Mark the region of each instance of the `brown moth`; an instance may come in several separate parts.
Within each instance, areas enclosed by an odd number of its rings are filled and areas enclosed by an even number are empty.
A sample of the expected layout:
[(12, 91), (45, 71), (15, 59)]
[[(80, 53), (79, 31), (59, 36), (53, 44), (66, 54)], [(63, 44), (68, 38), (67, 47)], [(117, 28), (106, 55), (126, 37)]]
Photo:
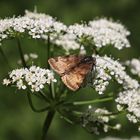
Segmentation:
[(66, 56), (59, 56), (54, 58), (50, 58), (48, 61), (52, 69), (58, 73), (60, 75), (63, 82), (68, 88), (74, 91), (75, 91), (80, 88), (80, 87), (84, 81), (84, 78), (85, 80), (87, 74), (92, 71), (92, 70), (96, 63), (96, 59), (91, 56), (75, 55), (70, 55)]

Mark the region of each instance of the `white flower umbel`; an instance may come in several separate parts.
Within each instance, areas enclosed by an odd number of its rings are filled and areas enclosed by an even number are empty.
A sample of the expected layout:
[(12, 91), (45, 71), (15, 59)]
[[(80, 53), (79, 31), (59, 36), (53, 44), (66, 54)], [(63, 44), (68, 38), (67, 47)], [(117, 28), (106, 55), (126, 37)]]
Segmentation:
[[(67, 30), (66, 34), (63, 35), (65, 36), (58, 39), (60, 44), (64, 47), (70, 49), (77, 49), (84, 41), (95, 47), (99, 48), (97, 49), (104, 47), (108, 45), (112, 45), (114, 47), (118, 49), (126, 48), (130, 47), (130, 44), (127, 38), (128, 35), (130, 35), (130, 33), (122, 24), (108, 20), (104, 18), (105, 19), (100, 19), (91, 21), (87, 24), (89, 25), (83, 24), (78, 24), (70, 25), (67, 29)], [(68, 44), (76, 44), (76, 47), (71, 46)], [(64, 41), (68, 42), (68, 39), (69, 41), (69, 43), (64, 43)], [(70, 41), (69, 38), (70, 38), (71, 38)], [(72, 35), (72, 38), (71, 37)], [(79, 46), (78, 45), (79, 43)]]
[(25, 16), (14, 18), (12, 18), (0, 20), (0, 41), (4, 40), (6, 38), (14, 37), (19, 33), (23, 35), (23, 33), (25, 33), (29, 35), (33, 38), (40, 38), (44, 39), (44, 36), (48, 36), (48, 35), (52, 34), (52, 36), (56, 36), (60, 33), (66, 30), (67, 27), (65, 25), (48, 15), (42, 14), (34, 13), (27, 11), (26, 12)]
[(89, 24), (90, 28), (91, 26), (90, 33), (93, 37), (95, 45), (96, 46), (100, 48), (101, 47), (108, 45), (112, 45), (116, 48), (120, 50), (121, 49), (125, 47), (130, 47), (130, 44), (127, 38), (127, 37), (130, 33), (122, 24), (108, 20), (104, 18), (105, 19), (101, 19), (90, 21)]
[(126, 65), (129, 66), (130, 66), (130, 67), (132, 74), (137, 75), (138, 75), (139, 78), (140, 76), (140, 59), (133, 58), (131, 61), (126, 61)]
[(137, 89), (139, 87), (139, 83), (135, 80), (130, 77), (125, 71), (125, 67), (122, 66), (119, 62), (120, 61), (114, 60), (112, 58), (105, 56), (104, 57), (96, 56), (96, 77), (94, 81), (95, 90), (98, 92), (100, 93), (98, 94), (103, 94), (106, 89), (107, 85), (108, 87), (109, 82), (111, 79), (115, 79), (118, 83), (118, 84), (122, 85), (123, 89)]
[(128, 113), (127, 112), (127, 117), (129, 120), (130, 121), (134, 123), (136, 123), (140, 122), (140, 89), (133, 89), (131, 90), (127, 90), (119, 93), (119, 95), (116, 100), (117, 104), (120, 104), (118, 105), (122, 106), (122, 108), (126, 109)]
[(54, 18), (48, 15), (39, 13), (26, 11), (24, 16), (22, 16), (4, 19), (0, 20), (0, 44), (5, 38), (15, 37), (26, 34), (36, 39), (42, 39), (47, 40), (49, 35), (49, 37), (51, 42), (59, 46), (62, 46), (67, 52), (72, 49), (73, 50), (79, 49), (85, 43), (87, 45), (83, 47), (92, 46), (97, 47), (98, 49), (108, 45), (111, 45), (116, 48), (120, 49), (130, 47), (130, 44), (126, 37), (130, 34), (129, 30), (128, 32), (123, 25), (119, 23), (113, 22), (104, 18), (105, 19), (100, 19), (91, 21), (87, 24), (82, 24), (84, 23), (71, 25), (68, 27)]
[(88, 111), (84, 113), (82, 117), (83, 122), (82, 123), (84, 128), (85, 128), (89, 131), (96, 134), (100, 134), (100, 132), (105, 131), (103, 132), (108, 132), (108, 130), (112, 128), (113, 129), (117, 130), (120, 129), (120, 124), (117, 124), (114, 126), (109, 125), (111, 119), (115, 118), (113, 117), (115, 116), (111, 115), (112, 113), (105, 109), (99, 108), (96, 109), (90, 108), (87, 110)]
[(43, 69), (39, 67), (35, 66), (31, 66), (30, 68), (23, 68), (14, 70), (9, 74), (9, 78), (3, 80), (3, 84), (7, 86), (8, 85), (17, 85), (15, 86), (19, 89), (23, 89), (24, 91), (27, 87), (28, 88), (33, 92), (37, 92), (44, 88), (44, 87), (46, 84), (50, 84), (52, 82), (56, 82), (56, 79), (54, 77), (53, 72), (47, 69)]

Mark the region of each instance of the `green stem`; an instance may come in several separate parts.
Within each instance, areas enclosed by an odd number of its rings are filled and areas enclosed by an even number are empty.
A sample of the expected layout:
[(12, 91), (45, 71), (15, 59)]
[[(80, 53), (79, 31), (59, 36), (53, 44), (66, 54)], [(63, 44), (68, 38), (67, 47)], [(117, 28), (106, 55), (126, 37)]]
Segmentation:
[(50, 69), (50, 64), (49, 66), (48, 60), (50, 57), (50, 38), (48, 34), (47, 47), (47, 68)]
[(65, 116), (61, 111), (57, 110), (61, 116), (60, 115), (61, 119), (63, 119), (67, 122), (71, 124), (74, 124), (73, 121), (72, 122), (69, 118), (65, 117)]
[(77, 111), (73, 111), (73, 113), (80, 116), (83, 115), (83, 112)]
[(22, 63), (23, 67), (27, 67), (26, 62), (24, 58), (24, 56), (21, 46), (20, 41), (21, 40), (17, 39), (17, 44), (20, 56)]
[(80, 55), (80, 51), (81, 51), (82, 44), (80, 42), (80, 46), (78, 51), (78, 55)]
[(1, 46), (0, 47), (0, 52), (4, 59), (10, 69), (11, 69), (11, 67), (7, 58), (7, 57), (4, 52)]
[(106, 98), (98, 99), (86, 101), (77, 101), (73, 102), (73, 105), (87, 105), (96, 103), (105, 102), (113, 100), (113, 97), (108, 97)]
[(48, 113), (44, 123), (43, 129), (42, 140), (47, 140), (47, 134), (49, 129), (54, 116), (55, 112), (54, 110), (50, 110)]
[(31, 93), (29, 92), (27, 92), (27, 96), (28, 98), (29, 104), (31, 108), (34, 112), (39, 112), (37, 113), (43, 112), (49, 109), (49, 106), (46, 107), (41, 109), (36, 109), (33, 105), (31, 97)]
[(50, 87), (51, 85), (52, 97), (54, 100), (55, 96), (54, 84), (52, 81), (51, 83)]
[(107, 114), (103, 115), (106, 116), (115, 116), (119, 115), (123, 113), (126, 113), (126, 111), (124, 110), (120, 111), (114, 112)]
[[(43, 95), (36, 93), (38, 94), (34, 93), (34, 95), (42, 100), (43, 98), (44, 100), (44, 96), (41, 96)], [(40, 92), (39, 91), (39, 93), (40, 93)]]
[[(43, 128), (42, 136), (42, 140), (47, 140), (47, 134), (50, 127), (52, 121), (55, 114), (55, 109), (53, 105), (52, 106), (50, 110), (49, 110), (44, 123)], [(50, 57), (50, 38), (48, 34), (47, 48), (47, 68), (50, 69), (49, 62), (48, 64), (48, 60)], [(51, 98), (54, 99), (55, 92), (54, 89), (54, 85), (52, 85), (52, 82), (49, 86), (49, 90)]]
[[(50, 69), (50, 65), (49, 65), (48, 61), (50, 57), (50, 36), (48, 34), (47, 47), (47, 68)], [(49, 86), (49, 91), (51, 95), (52, 100), (53, 98), (53, 91), (55, 91), (51, 89), (54, 88), (52, 86), (52, 82)]]
[(39, 93), (43, 99), (47, 101), (48, 102), (50, 102), (49, 98), (47, 98), (47, 97), (43, 91), (41, 90)]

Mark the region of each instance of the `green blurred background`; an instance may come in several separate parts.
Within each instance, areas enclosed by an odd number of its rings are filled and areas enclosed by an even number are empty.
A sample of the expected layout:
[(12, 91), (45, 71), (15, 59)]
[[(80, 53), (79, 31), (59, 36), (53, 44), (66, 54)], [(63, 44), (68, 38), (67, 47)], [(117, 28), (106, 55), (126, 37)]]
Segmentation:
[[(83, 20), (88, 21), (93, 19), (97, 17), (111, 17), (115, 20), (121, 21), (131, 32), (131, 36), (129, 37), (132, 47), (129, 49), (125, 49), (121, 51), (116, 50), (112, 50), (112, 54), (114, 57), (118, 57), (122, 60), (126, 60), (135, 57), (139, 57), (140, 51), (140, 1), (138, 0), (76, 0), (0, 0), (0, 18), (13, 17), (13, 15), (24, 15), (25, 8), (26, 9), (33, 11), (35, 5), (37, 8), (38, 12), (42, 12), (58, 18), (61, 21), (68, 25), (73, 23), (82, 21)], [(19, 92), (15, 92), (15, 89), (8, 88), (0, 84), (0, 140), (39, 140), (41, 133), (41, 129), (46, 113), (38, 114), (32, 112), (28, 104), (25, 94)], [(49, 132), (49, 140), (97, 140), (101, 137), (108, 135), (116, 136), (121, 137), (125, 137), (138, 136), (139, 134), (136, 130), (135, 126), (131, 124), (122, 116), (118, 117), (118, 122), (122, 122), (123, 126), (122, 130), (118, 132), (111, 132), (107, 134), (103, 134), (99, 136), (89, 134), (80, 127), (78, 126), (72, 126), (60, 119), (58, 115), (56, 115)], [(21, 41), (23, 48), (25, 53), (33, 52), (37, 52), (42, 66), (44, 66), (46, 62), (43, 60), (46, 58), (45, 49), (42, 42), (38, 41), (25, 39)], [(6, 54), (10, 61), (11, 67), (17, 67), (16, 63), (19, 58), (15, 41), (4, 41), (3, 48)], [(2, 78), (6, 75), (9, 70), (1, 55), (0, 55), (0, 80), (2, 83)], [(38, 101), (34, 101), (38, 104)], [(42, 47), (40, 50), (40, 46)]]

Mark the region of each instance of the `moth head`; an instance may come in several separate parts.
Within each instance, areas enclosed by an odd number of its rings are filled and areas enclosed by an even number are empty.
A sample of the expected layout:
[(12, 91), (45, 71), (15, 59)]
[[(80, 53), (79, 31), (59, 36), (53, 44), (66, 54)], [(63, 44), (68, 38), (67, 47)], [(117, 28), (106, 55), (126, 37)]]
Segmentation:
[(81, 61), (81, 63), (83, 63), (92, 64), (90, 63), (96, 64), (96, 58), (91, 56), (85, 56)]

